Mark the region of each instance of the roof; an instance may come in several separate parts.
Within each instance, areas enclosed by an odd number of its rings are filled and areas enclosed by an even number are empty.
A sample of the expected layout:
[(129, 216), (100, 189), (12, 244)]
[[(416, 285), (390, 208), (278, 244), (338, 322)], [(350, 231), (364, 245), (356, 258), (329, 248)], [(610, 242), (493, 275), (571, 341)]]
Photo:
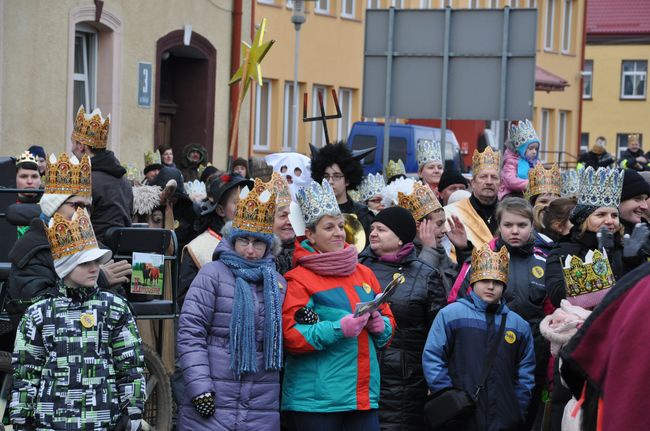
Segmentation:
[(627, 35), (650, 34), (650, 1), (646, 0), (589, 0), (587, 3), (587, 33), (595, 35)]
[(537, 65), (535, 72), (535, 91), (564, 91), (565, 87), (569, 86), (568, 82), (559, 76), (552, 73), (538, 66)]

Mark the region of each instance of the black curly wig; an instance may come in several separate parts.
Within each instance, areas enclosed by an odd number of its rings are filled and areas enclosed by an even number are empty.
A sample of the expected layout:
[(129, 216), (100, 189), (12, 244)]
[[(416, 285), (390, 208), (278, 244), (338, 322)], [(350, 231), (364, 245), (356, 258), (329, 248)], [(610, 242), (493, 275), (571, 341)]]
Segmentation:
[(311, 169), (312, 179), (319, 183), (322, 182), (326, 169), (333, 164), (337, 164), (342, 171), (347, 182), (347, 190), (355, 190), (360, 184), (364, 173), (361, 163), (353, 157), (352, 153), (342, 140), (336, 143), (323, 146), (316, 154), (312, 154), (311, 161)]

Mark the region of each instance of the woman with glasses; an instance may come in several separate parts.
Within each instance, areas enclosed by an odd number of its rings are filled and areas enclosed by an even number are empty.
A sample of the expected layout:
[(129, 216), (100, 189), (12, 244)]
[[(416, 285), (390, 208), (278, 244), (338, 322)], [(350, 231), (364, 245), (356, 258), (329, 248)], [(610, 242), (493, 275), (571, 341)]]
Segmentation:
[(345, 243), (344, 222), (332, 188), (326, 180), (320, 185), (315, 182), (299, 190), (296, 196), (300, 210), (292, 211), (292, 224), (297, 235), (305, 235), (306, 239), (296, 246), (294, 255), (295, 267), (284, 275), (288, 281), (287, 295), (283, 308), (283, 327), (285, 348), (288, 354), (286, 359), (282, 392), (282, 409), (286, 416), (288, 427), (293, 430), (364, 431), (379, 431), (378, 409), (380, 376), (377, 352), (388, 344), (393, 334), (394, 320), (387, 303), (361, 315), (354, 315), (357, 303), (371, 301), (381, 292), (381, 286), (370, 269), (358, 263), (356, 247)]
[(279, 249), (279, 242), (272, 232), (276, 205), (276, 195), (267, 189), (260, 192), (257, 187), (251, 191), (247, 188), (242, 190), (233, 221), (226, 224), (222, 232), (224, 237), (214, 252), (215, 260), (204, 265), (192, 283), (186, 297), (179, 321), (177, 348), (185, 385), (185, 393), (179, 411), (178, 430), (209, 430), (255, 429), (276, 430), (280, 429), (279, 406), (280, 378), (279, 371), (282, 365), (282, 304), (286, 288), (285, 280), (275, 270), (274, 253)]

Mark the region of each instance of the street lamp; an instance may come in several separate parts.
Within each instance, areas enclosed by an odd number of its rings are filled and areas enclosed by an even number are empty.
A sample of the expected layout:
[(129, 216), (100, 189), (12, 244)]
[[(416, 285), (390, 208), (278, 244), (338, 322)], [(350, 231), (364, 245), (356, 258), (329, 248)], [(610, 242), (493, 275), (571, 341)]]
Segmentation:
[(298, 64), (299, 54), (300, 32), (301, 25), (305, 22), (305, 0), (288, 0), (288, 2), (293, 4), (293, 12), (291, 17), (291, 21), (294, 25), (296, 33), (294, 55), (294, 69), (293, 92), (293, 127), (291, 139), (291, 147), (293, 151), (297, 151), (298, 127)]

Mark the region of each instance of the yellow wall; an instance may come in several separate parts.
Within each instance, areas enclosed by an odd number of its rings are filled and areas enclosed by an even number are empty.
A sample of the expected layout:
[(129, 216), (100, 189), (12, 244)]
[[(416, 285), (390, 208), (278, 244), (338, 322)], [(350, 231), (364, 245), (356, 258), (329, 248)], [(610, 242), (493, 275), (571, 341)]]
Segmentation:
[[(607, 140), (607, 147), (609, 152), (616, 154), (616, 134), (639, 133), (643, 135), (642, 140), (644, 150), (650, 149), (650, 105), (646, 99), (640, 100), (620, 100), (622, 65), (622, 60), (650, 60), (650, 45), (592, 45), (588, 44), (586, 48), (585, 59), (593, 60), (593, 80), (592, 99), (583, 101), (583, 133), (589, 133), (589, 145), (591, 146), (599, 136), (604, 136)], [(646, 80), (646, 96), (648, 91)]]
[[(95, 8), (92, 0), (59, 0), (52, 2), (41, 0), (0, 0), (0, 55), (2, 60), (0, 74), (0, 153), (5, 154), (16, 154), (34, 144), (42, 145), (50, 152), (69, 151), (70, 142), (67, 130), (71, 128), (66, 105), (69, 77), (68, 62), (70, 50), (75, 48), (68, 43), (71, 11), (82, 6)], [(229, 93), (232, 4), (230, 0), (112, 0), (104, 3), (104, 14), (111, 13), (121, 21), (120, 39), (121, 49), (120, 67), (115, 71), (121, 84), (116, 90), (121, 100), (117, 112), (111, 112), (115, 124), (110, 132), (120, 135), (112, 137), (112, 148), (123, 162), (135, 162), (142, 168), (144, 151), (152, 149), (154, 140), (154, 95), (151, 108), (137, 107), (137, 62), (152, 62), (154, 79), (152, 89), (155, 94), (156, 52), (156, 41), (173, 30), (182, 30), (185, 24), (192, 24), (193, 31), (206, 37), (217, 50), (217, 57), (213, 157), (216, 165), (225, 169), (229, 124)], [(249, 40), (251, 2), (244, 1), (242, 30), (244, 39)], [(248, 109), (243, 109), (240, 136), (244, 141), (248, 140)]]

